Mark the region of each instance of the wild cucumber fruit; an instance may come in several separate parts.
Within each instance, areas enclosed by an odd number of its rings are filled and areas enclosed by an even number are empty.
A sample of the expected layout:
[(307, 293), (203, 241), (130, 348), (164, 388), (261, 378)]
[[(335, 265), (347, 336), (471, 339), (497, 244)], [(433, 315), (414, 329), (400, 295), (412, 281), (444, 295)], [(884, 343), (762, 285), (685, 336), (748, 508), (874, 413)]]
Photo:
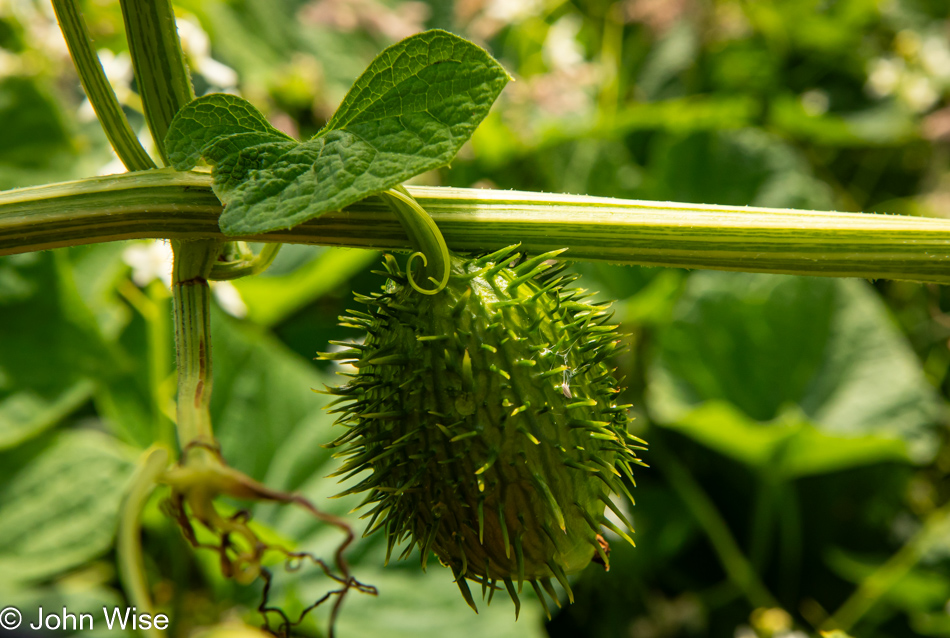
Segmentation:
[(622, 478), (632, 479), (631, 464), (642, 464), (636, 453), (645, 443), (627, 432), (627, 406), (614, 404), (618, 385), (605, 361), (619, 346), (618, 334), (604, 303), (584, 302), (585, 292), (568, 286), (576, 277), (563, 274), (564, 265), (553, 261), (559, 250), (522, 261), (516, 245), (477, 259), (452, 256), (448, 287), (432, 297), (414, 291), (393, 258), (387, 255), (384, 292), (358, 298), (370, 312), (353, 312), (342, 324), (367, 331), (365, 342), (322, 358), (351, 362), (358, 370), (347, 384), (328, 391), (339, 396), (332, 407), (348, 430), (332, 443), (347, 460), (337, 474), (350, 477), (368, 470), (372, 473), (345, 493), (367, 493), (362, 506), (372, 506), (367, 534), (383, 528), (388, 538), (387, 560), (396, 543), (412, 538), (403, 557), (419, 546), (424, 567), (431, 549), (453, 571), (464, 598), (475, 608), (466, 578), (482, 584), (483, 596), (501, 580), (519, 609), (518, 591), (527, 579), (539, 594), (541, 586), (557, 601), (549, 578), (554, 577), (571, 593), (565, 574), (582, 570), (596, 554), (607, 565), (607, 546), (600, 534), (602, 524), (629, 540), (629, 536), (603, 515), (608, 506), (630, 527), (619, 508), (610, 499), (610, 492), (629, 495)]

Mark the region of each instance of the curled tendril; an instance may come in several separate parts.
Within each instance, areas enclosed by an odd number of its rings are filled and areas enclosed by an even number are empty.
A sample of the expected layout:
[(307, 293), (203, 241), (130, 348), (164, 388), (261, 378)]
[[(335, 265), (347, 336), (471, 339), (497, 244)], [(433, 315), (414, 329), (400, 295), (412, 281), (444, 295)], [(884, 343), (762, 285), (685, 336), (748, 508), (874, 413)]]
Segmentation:
[(436, 289), (427, 290), (418, 285), (415, 281), (412, 274), (412, 268), (414, 259), (421, 258), (424, 270), (428, 265), (428, 260), (423, 252), (418, 251), (411, 254), (407, 261), (406, 270), (406, 276), (411, 287), (418, 292), (422, 294), (431, 295), (435, 294), (442, 290), (446, 285), (447, 281), (448, 269), (445, 270), (445, 279), (441, 282), (437, 281), (434, 277), (427, 278), (436, 285)]
[[(433, 295), (444, 289), (447, 284), (450, 272), (450, 261), (448, 249), (443, 236), (432, 218), (401, 185), (382, 193), (384, 199), (396, 215), (407, 234), (416, 251), (411, 254), (407, 263), (406, 273), (409, 283), (413, 289), (422, 294)], [(423, 288), (413, 280), (412, 267), (416, 259), (422, 259), (423, 272), (435, 272), (441, 275), (439, 279), (430, 274), (427, 279), (436, 285), (432, 290)]]

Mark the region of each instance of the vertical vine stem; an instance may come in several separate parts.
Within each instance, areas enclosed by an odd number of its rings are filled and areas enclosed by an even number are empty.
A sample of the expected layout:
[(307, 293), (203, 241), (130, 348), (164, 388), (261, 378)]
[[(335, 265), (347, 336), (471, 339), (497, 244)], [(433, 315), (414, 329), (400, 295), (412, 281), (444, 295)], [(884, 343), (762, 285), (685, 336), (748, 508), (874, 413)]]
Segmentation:
[[(184, 241), (172, 241), (174, 255), (173, 278), (173, 310), (176, 340), (176, 359), (178, 375), (177, 428), (179, 443), (183, 451), (195, 446), (197, 457), (207, 459), (215, 445), (210, 415), (210, 401), (212, 382), (210, 327), (210, 290), (208, 279), (223, 245), (219, 240)], [(164, 140), (169, 124), (179, 109), (195, 97), (178, 34), (174, 12), (170, 0), (120, 0), (132, 62), (147, 121), (155, 143), (163, 159), (167, 163)]]
[(163, 142), (170, 122), (179, 109), (195, 97), (193, 88), (180, 43), (173, 9), (170, 0), (120, 0), (135, 77), (142, 100), (146, 118), (155, 143), (164, 162), (168, 164)]
[(172, 243), (174, 254), (173, 276), (172, 280), (178, 375), (177, 429), (182, 450), (194, 445), (204, 450), (215, 445), (210, 415), (210, 399), (212, 387), (212, 370), (210, 328), (210, 290), (208, 278), (222, 246), (219, 242), (211, 240), (197, 241), (176, 241)]
[(93, 47), (90, 35), (76, 0), (52, 0), (52, 5), (84, 90), (114, 150), (128, 170), (133, 171), (155, 168), (155, 164), (143, 148), (125, 116)]

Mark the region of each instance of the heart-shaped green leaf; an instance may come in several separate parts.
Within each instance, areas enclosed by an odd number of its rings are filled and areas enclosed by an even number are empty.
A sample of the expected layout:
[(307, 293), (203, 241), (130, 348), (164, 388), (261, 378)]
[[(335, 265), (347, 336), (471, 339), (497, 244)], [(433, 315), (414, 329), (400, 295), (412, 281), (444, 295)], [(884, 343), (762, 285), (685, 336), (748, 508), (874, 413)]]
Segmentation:
[(511, 76), (484, 50), (464, 39), (444, 31), (431, 30), (406, 39), (383, 51), (357, 80), (328, 124), (311, 139), (300, 144), (269, 125), (263, 115), (246, 101), (229, 95), (213, 94), (195, 100), (184, 107), (173, 120), (165, 144), (175, 169), (188, 171), (202, 157), (214, 166), (214, 191), (227, 205), (219, 223), (223, 232), (230, 235), (254, 234), (290, 227), (395, 186), (416, 175), (449, 163), (485, 116)]

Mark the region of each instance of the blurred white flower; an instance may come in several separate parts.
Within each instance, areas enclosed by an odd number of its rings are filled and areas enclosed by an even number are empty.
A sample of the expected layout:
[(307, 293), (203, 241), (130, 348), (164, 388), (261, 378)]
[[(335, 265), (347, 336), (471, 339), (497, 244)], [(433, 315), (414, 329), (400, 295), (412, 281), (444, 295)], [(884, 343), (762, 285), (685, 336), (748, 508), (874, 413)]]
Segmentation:
[[(120, 104), (126, 104), (137, 99), (131, 88), (131, 83), (134, 75), (130, 55), (125, 51), (115, 54), (110, 49), (99, 49), (97, 54), (105, 74)], [(79, 108), (77, 114), (81, 122), (93, 122), (97, 117), (90, 101), (86, 97)], [(110, 171), (102, 174), (109, 174), (123, 171)]]
[(178, 31), (183, 50), (192, 66), (210, 85), (226, 92), (232, 92), (239, 80), (237, 72), (233, 69), (211, 57), (211, 45), (209, 36), (196, 21), (188, 19), (177, 19)]
[(160, 279), (169, 289), (171, 285), (173, 254), (170, 243), (162, 240), (156, 240), (149, 242), (138, 242), (130, 245), (123, 251), (122, 258), (125, 263), (132, 268), (132, 281), (140, 287), (145, 287), (156, 279)]
[(559, 70), (575, 66), (584, 62), (584, 50), (577, 38), (582, 26), (582, 20), (578, 15), (569, 14), (561, 18), (550, 27), (543, 46), (544, 59), (552, 70)]
[(96, 173), (97, 176), (117, 175), (127, 172), (127, 169), (123, 163), (113, 151), (111, 160), (100, 168)]
[(543, 0), (491, 0), (485, 11), (485, 15), (490, 18), (495, 19), (508, 24), (520, 22), (530, 17), (539, 15), (543, 9)]
[(893, 57), (882, 57), (871, 61), (867, 86), (871, 93), (878, 97), (885, 97), (894, 93), (899, 85), (905, 69), (905, 64), (903, 60)]
[(113, 86), (120, 85), (127, 85), (131, 82), (133, 75), (133, 69), (129, 53), (126, 50), (114, 55), (110, 49), (101, 49), (96, 52), (107, 78)]
[(935, 105), (939, 98), (939, 94), (933, 84), (930, 78), (920, 73), (913, 73), (911, 74), (906, 74), (901, 83), (899, 91), (900, 96), (915, 112), (925, 112)]
[(211, 283), (211, 289), (218, 304), (224, 311), (233, 316), (239, 318), (243, 318), (247, 316), (248, 309), (240, 294), (239, 290), (229, 281), (217, 281)]
[(876, 59), (868, 67), (868, 91), (877, 97), (896, 95), (904, 104), (917, 113), (923, 113), (930, 110), (939, 102), (942, 95), (950, 86), (950, 44), (944, 35), (934, 33), (924, 36), (912, 30), (903, 30), (895, 36), (893, 48), (897, 55), (890, 55)]
[(210, 39), (206, 32), (197, 23), (187, 19), (176, 19), (177, 28), (183, 51), (189, 56), (196, 58), (203, 58), (210, 55)]
[(38, 15), (27, 24), (30, 35), (28, 39), (32, 40), (32, 47), (41, 50), (51, 59), (71, 60), (67, 44), (52, 11), (52, 5), (48, 3), (39, 3), (41, 8), (46, 5), (48, 13), (45, 20)]
[(800, 96), (802, 107), (806, 114), (813, 117), (823, 115), (828, 111), (829, 105), (829, 96), (825, 91), (818, 89), (813, 89), (805, 92)]
[(920, 49), (920, 58), (921, 64), (925, 71), (932, 77), (945, 81), (950, 81), (950, 45), (945, 38), (934, 35), (931, 35), (924, 39)]
[(911, 60), (916, 58), (920, 50), (921, 44), (921, 37), (919, 33), (911, 29), (904, 29), (896, 34), (893, 45), (896, 52), (906, 59)]
[(20, 61), (18, 56), (3, 49), (0, 49), (0, 78), (12, 75), (16, 75), (20, 70)]
[(211, 85), (223, 88), (231, 88), (237, 85), (239, 78), (237, 72), (233, 69), (209, 56), (200, 60), (198, 70)]
[(734, 638), (758, 638), (757, 633), (748, 625), (743, 624), (738, 626), (737, 626), (734, 632)]
[[(125, 263), (132, 268), (132, 280), (137, 286), (144, 287), (159, 278), (167, 288), (171, 288), (172, 271), (174, 256), (170, 243), (161, 239), (148, 242), (137, 242), (130, 245), (123, 251), (122, 258)], [(210, 283), (211, 289), (218, 304), (226, 313), (239, 318), (246, 317), (248, 309), (237, 288), (229, 281), (216, 281)]]

